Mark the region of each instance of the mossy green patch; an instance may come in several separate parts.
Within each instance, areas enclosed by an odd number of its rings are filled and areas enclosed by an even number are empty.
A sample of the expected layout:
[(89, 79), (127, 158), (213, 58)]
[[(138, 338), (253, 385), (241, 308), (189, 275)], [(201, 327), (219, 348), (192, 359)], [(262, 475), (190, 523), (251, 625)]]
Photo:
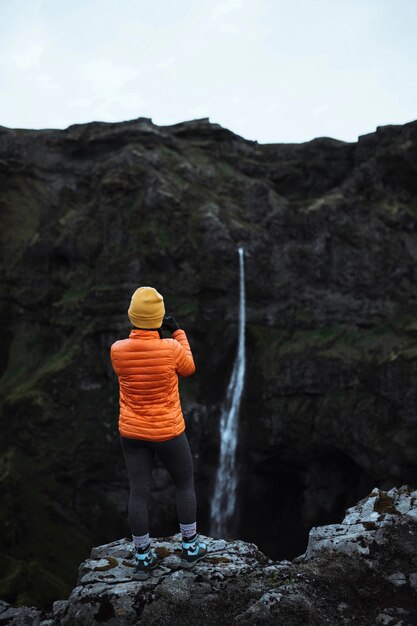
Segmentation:
[(384, 514), (399, 514), (394, 504), (394, 499), (385, 492), (381, 491), (378, 496), (375, 500), (374, 505), (374, 510), (379, 513)]
[(107, 564), (105, 565), (93, 567), (93, 571), (107, 571), (114, 568), (115, 566), (116, 568), (118, 564), (118, 560), (113, 557), (105, 557), (105, 560), (107, 560)]
[(163, 546), (160, 546), (155, 548), (155, 551), (160, 559), (163, 559), (173, 554), (173, 552), (167, 548)]
[(20, 605), (28, 604), (48, 608), (54, 600), (67, 597), (76, 581), (76, 571), (74, 561), (79, 562), (88, 557), (92, 542), (86, 532), (78, 528), (62, 515), (50, 514), (48, 499), (44, 492), (54, 479), (52, 475), (45, 477), (45, 483), (39, 483), (37, 461), (29, 457), (18, 449), (14, 448), (1, 457), (0, 472), (0, 483), (9, 485), (0, 504), (0, 518), (5, 521), (1, 544), (9, 545), (7, 558), (0, 570), (0, 595), (4, 600)]
[(220, 176), (221, 177), (228, 178), (236, 176), (236, 169), (232, 167), (229, 163), (228, 163), (224, 161), (220, 160), (215, 163), (215, 165), (217, 172)]
[(52, 572), (45, 568), (39, 560), (33, 560), (15, 559), (5, 555), (0, 555), (0, 560), (4, 565), (4, 571), (0, 575), (0, 586), (2, 598), (16, 606), (35, 606), (46, 609), (50, 608), (53, 602), (58, 598), (65, 599), (71, 590), (70, 585), (67, 584)]
[(8, 188), (2, 191), (1, 199), (2, 227), (0, 231), (1, 247), (8, 265), (16, 263), (25, 247), (36, 235), (44, 205), (48, 194), (45, 186), (37, 178), (14, 174), (10, 179)]
[(233, 561), (229, 558), (220, 556), (211, 556), (213, 557), (208, 556), (207, 559), (207, 561), (213, 564), (225, 563), (229, 563)]
[(344, 326), (325, 327), (309, 330), (296, 330), (292, 332), (285, 329), (248, 324), (247, 329), (248, 334), (255, 343), (255, 353), (262, 354), (261, 364), (264, 374), (267, 378), (276, 377), (284, 359), (293, 355), (315, 356), (324, 359), (350, 360), (363, 362), (376, 363), (388, 362), (400, 356), (407, 358), (412, 358), (417, 355), (417, 348), (409, 347), (409, 340), (400, 333), (395, 331), (391, 324), (386, 323), (369, 328), (355, 328)]
[(271, 583), (271, 587), (273, 587), (278, 588), (285, 585), (290, 585), (295, 583), (298, 582), (296, 577), (289, 576), (285, 576), (280, 572), (274, 572), (267, 581)]
[(45, 330), (21, 326), (16, 331), (10, 350), (11, 355), (9, 365), (4, 375), (0, 380), (0, 390), (7, 401), (12, 402), (24, 396), (39, 384), (42, 379), (52, 375), (66, 368), (72, 361), (79, 348), (79, 343), (73, 334), (65, 340), (57, 350), (51, 336)]
[(84, 300), (88, 294), (91, 288), (92, 284), (92, 280), (90, 279), (83, 282), (78, 280), (75, 285), (66, 290), (63, 295), (53, 306), (57, 308), (71, 308)]

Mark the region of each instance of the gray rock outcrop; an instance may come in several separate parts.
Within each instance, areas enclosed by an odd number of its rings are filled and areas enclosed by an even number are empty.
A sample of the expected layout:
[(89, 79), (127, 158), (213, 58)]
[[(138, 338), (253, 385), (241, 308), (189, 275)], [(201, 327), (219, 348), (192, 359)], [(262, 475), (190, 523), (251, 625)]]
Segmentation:
[(5, 626), (91, 626), (96, 623), (111, 626), (152, 625), (217, 626), (235, 624), (297, 626), (347, 625), (374, 626), (414, 626), (417, 620), (417, 491), (405, 486), (386, 492), (376, 488), (355, 506), (348, 509), (342, 523), (311, 529), (306, 552), (292, 561), (271, 561), (255, 545), (241, 541), (218, 540), (201, 536), (208, 544), (209, 554), (189, 572), (179, 567), (180, 535), (154, 539), (153, 544), (161, 562), (146, 581), (134, 580), (134, 550), (131, 542), (124, 539), (94, 548), (89, 558), (80, 565), (78, 582), (68, 599), (56, 601), (49, 616), (28, 608), (0, 607), (0, 625)]

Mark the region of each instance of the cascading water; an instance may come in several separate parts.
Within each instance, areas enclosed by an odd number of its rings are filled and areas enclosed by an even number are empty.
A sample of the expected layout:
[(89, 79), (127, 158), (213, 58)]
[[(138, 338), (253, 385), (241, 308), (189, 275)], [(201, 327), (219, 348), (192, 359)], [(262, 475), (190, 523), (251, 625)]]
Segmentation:
[(236, 456), (238, 428), (238, 418), (241, 399), (244, 384), (245, 366), (245, 298), (244, 267), (244, 248), (238, 248), (240, 285), (238, 348), (221, 415), (220, 424), (220, 455), (214, 490), (214, 495), (211, 505), (211, 525), (210, 534), (214, 537), (224, 536), (231, 523), (235, 510), (237, 486), (238, 478), (236, 464)]

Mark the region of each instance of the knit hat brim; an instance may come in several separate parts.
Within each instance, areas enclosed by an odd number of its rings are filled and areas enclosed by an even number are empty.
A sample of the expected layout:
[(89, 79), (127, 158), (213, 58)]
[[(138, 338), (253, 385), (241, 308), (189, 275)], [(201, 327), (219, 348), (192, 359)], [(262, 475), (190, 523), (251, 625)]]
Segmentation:
[(128, 315), (131, 322), (133, 326), (140, 328), (147, 329), (156, 329), (161, 327), (164, 315), (164, 313), (160, 315), (150, 318), (145, 319), (142, 315), (138, 316), (128, 310)]

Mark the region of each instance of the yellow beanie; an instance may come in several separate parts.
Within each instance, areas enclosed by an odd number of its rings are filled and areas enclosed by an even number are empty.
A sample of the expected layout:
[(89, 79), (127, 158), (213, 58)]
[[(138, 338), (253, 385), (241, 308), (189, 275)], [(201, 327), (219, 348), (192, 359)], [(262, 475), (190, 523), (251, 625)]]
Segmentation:
[(154, 288), (148, 286), (144, 286), (139, 288), (133, 293), (128, 311), (128, 315), (131, 322), (135, 327), (146, 329), (156, 329), (161, 327), (165, 311), (163, 296), (157, 292)]

